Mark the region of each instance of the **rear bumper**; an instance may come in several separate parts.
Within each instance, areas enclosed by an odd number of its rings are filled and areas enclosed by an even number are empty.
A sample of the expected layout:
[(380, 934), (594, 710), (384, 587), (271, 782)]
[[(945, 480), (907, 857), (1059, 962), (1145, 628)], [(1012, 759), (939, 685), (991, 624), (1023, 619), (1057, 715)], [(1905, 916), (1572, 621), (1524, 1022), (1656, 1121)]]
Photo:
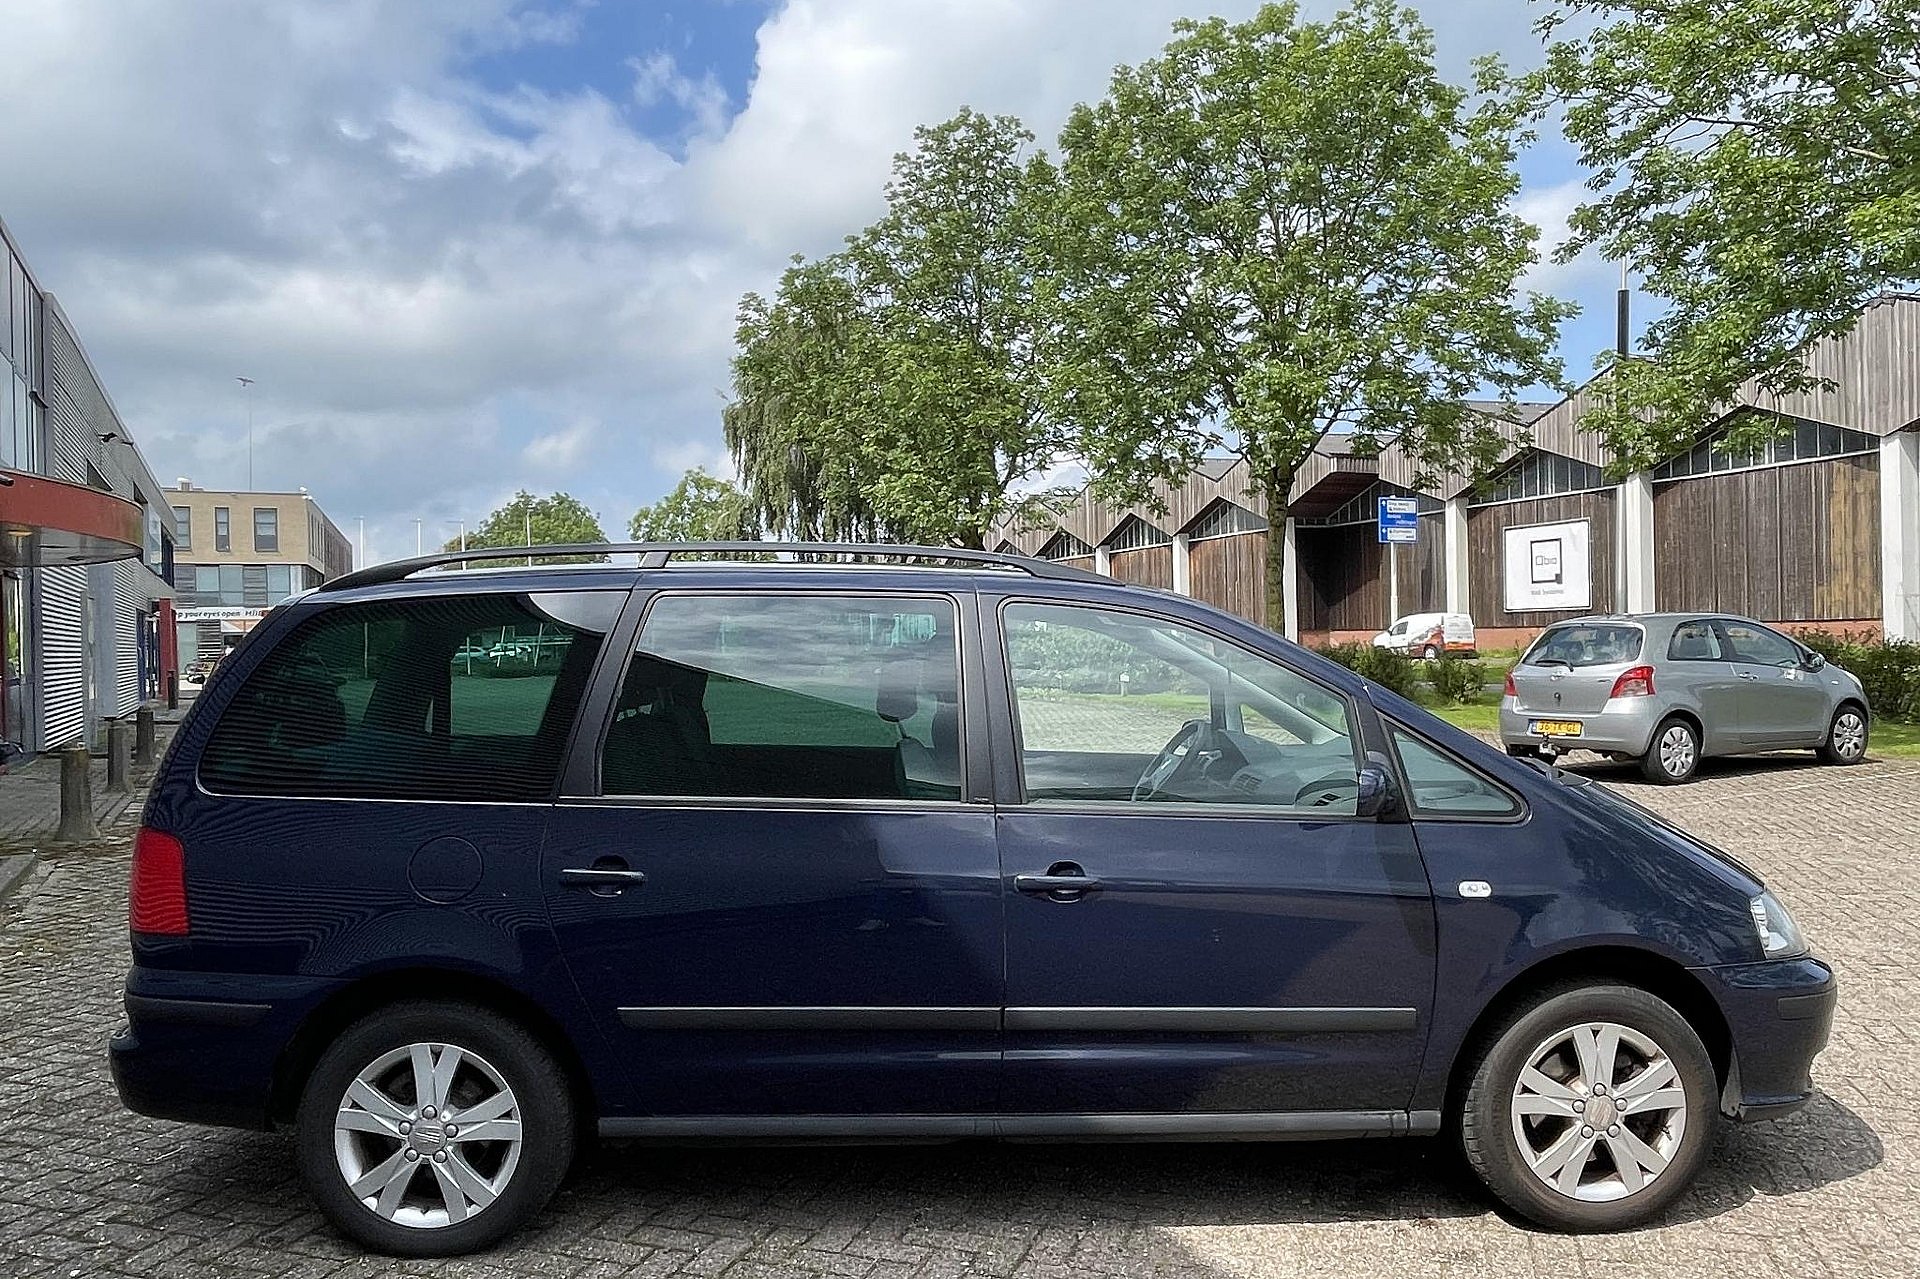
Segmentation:
[(1837, 983), (1829, 966), (1809, 955), (1803, 958), (1695, 969), (1720, 1006), (1731, 1034), (1733, 1057), (1722, 1108), (1734, 1118), (1745, 1121), (1776, 1118), (1804, 1107), (1815, 1095), (1809, 1071), (1816, 1055), (1826, 1046), (1837, 1005)]
[[(1658, 698), (1632, 697), (1610, 699), (1601, 711), (1583, 714), (1517, 709), (1513, 696), (1502, 698), (1499, 714), (1499, 732), (1503, 745), (1545, 747), (1561, 750), (1583, 749), (1636, 756), (1645, 754), (1665, 708)], [(1533, 721), (1555, 719), (1578, 721), (1583, 726), (1579, 737), (1549, 737), (1530, 731)]]
[[(283, 1052), (306, 1013), (318, 1003), (332, 983), (298, 979), (241, 978), (135, 969), (129, 976), (125, 1000), (127, 1021), (109, 1041), (108, 1057), (115, 1086), (124, 1104), (135, 1112), (159, 1118), (228, 1127), (263, 1128), (271, 1126), (276, 1074)], [(215, 990), (223, 997), (204, 997)]]

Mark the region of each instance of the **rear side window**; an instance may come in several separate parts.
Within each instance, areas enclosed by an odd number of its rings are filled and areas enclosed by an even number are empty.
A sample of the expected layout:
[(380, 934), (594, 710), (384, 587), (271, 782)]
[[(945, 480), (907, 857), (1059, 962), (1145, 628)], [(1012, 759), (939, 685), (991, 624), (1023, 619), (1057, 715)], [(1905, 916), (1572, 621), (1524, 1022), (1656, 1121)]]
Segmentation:
[(221, 716), (201, 761), (201, 783), (215, 792), (311, 797), (531, 801), (548, 799), (597, 650), (624, 597), (620, 591), (424, 598), (344, 605), (307, 619), (255, 668)]
[(1680, 624), (1675, 629), (1669, 645), (1668, 659), (1679, 661), (1720, 661), (1725, 655), (1718, 635), (1713, 626), (1703, 619)]
[(1633, 661), (1639, 657), (1643, 638), (1641, 629), (1635, 625), (1600, 623), (1570, 623), (1551, 627), (1540, 636), (1522, 659), (1525, 664), (1556, 664), (1574, 667), (1609, 665)]
[(959, 800), (961, 775), (958, 649), (953, 605), (943, 598), (731, 594), (662, 596), (647, 613), (603, 743), (602, 791), (611, 796)]

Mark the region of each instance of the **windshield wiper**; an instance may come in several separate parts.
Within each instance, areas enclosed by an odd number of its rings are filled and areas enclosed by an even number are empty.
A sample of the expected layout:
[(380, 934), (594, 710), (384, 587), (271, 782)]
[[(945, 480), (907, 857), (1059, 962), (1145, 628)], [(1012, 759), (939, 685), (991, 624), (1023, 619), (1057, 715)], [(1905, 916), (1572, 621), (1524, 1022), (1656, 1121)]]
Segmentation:
[(1538, 665), (1559, 664), (1570, 670), (1574, 668), (1574, 664), (1569, 660), (1556, 657), (1539, 657), (1529, 659), (1526, 664)]

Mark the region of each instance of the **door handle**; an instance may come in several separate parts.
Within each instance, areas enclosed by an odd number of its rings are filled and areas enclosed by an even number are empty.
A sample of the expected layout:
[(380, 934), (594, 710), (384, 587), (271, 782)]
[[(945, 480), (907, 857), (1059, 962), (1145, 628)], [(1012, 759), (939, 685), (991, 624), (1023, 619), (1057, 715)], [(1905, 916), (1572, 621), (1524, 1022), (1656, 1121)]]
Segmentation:
[(1017, 891), (1035, 895), (1043, 895), (1057, 901), (1074, 901), (1085, 893), (1099, 890), (1101, 886), (1099, 879), (1087, 875), (1078, 864), (1067, 862), (1052, 865), (1045, 874), (1016, 874), (1013, 881)]
[(1750, 681), (1758, 681), (1759, 676), (1753, 673), (1743, 671), (1738, 673), (1738, 677), (1743, 680)]
[(592, 866), (563, 868), (558, 875), (561, 885), (587, 887), (598, 896), (616, 896), (626, 888), (644, 885), (646, 878), (645, 872), (629, 868), (623, 859), (616, 857), (603, 857), (596, 860)]

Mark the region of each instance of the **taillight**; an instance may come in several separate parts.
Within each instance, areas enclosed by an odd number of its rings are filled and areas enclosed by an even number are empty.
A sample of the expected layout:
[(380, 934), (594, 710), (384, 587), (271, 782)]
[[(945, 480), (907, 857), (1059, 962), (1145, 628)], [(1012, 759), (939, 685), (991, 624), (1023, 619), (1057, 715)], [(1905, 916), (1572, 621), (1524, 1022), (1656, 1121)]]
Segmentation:
[(169, 833), (141, 827), (134, 842), (129, 901), (129, 926), (132, 932), (152, 935), (185, 936), (189, 930), (184, 871), (184, 849), (179, 839)]
[(1654, 692), (1654, 674), (1652, 666), (1642, 665), (1630, 669), (1622, 673), (1613, 684), (1610, 697), (1652, 696)]
[(1504, 686), (1504, 696), (1517, 697), (1517, 692), (1511, 671), (1505, 675)]

